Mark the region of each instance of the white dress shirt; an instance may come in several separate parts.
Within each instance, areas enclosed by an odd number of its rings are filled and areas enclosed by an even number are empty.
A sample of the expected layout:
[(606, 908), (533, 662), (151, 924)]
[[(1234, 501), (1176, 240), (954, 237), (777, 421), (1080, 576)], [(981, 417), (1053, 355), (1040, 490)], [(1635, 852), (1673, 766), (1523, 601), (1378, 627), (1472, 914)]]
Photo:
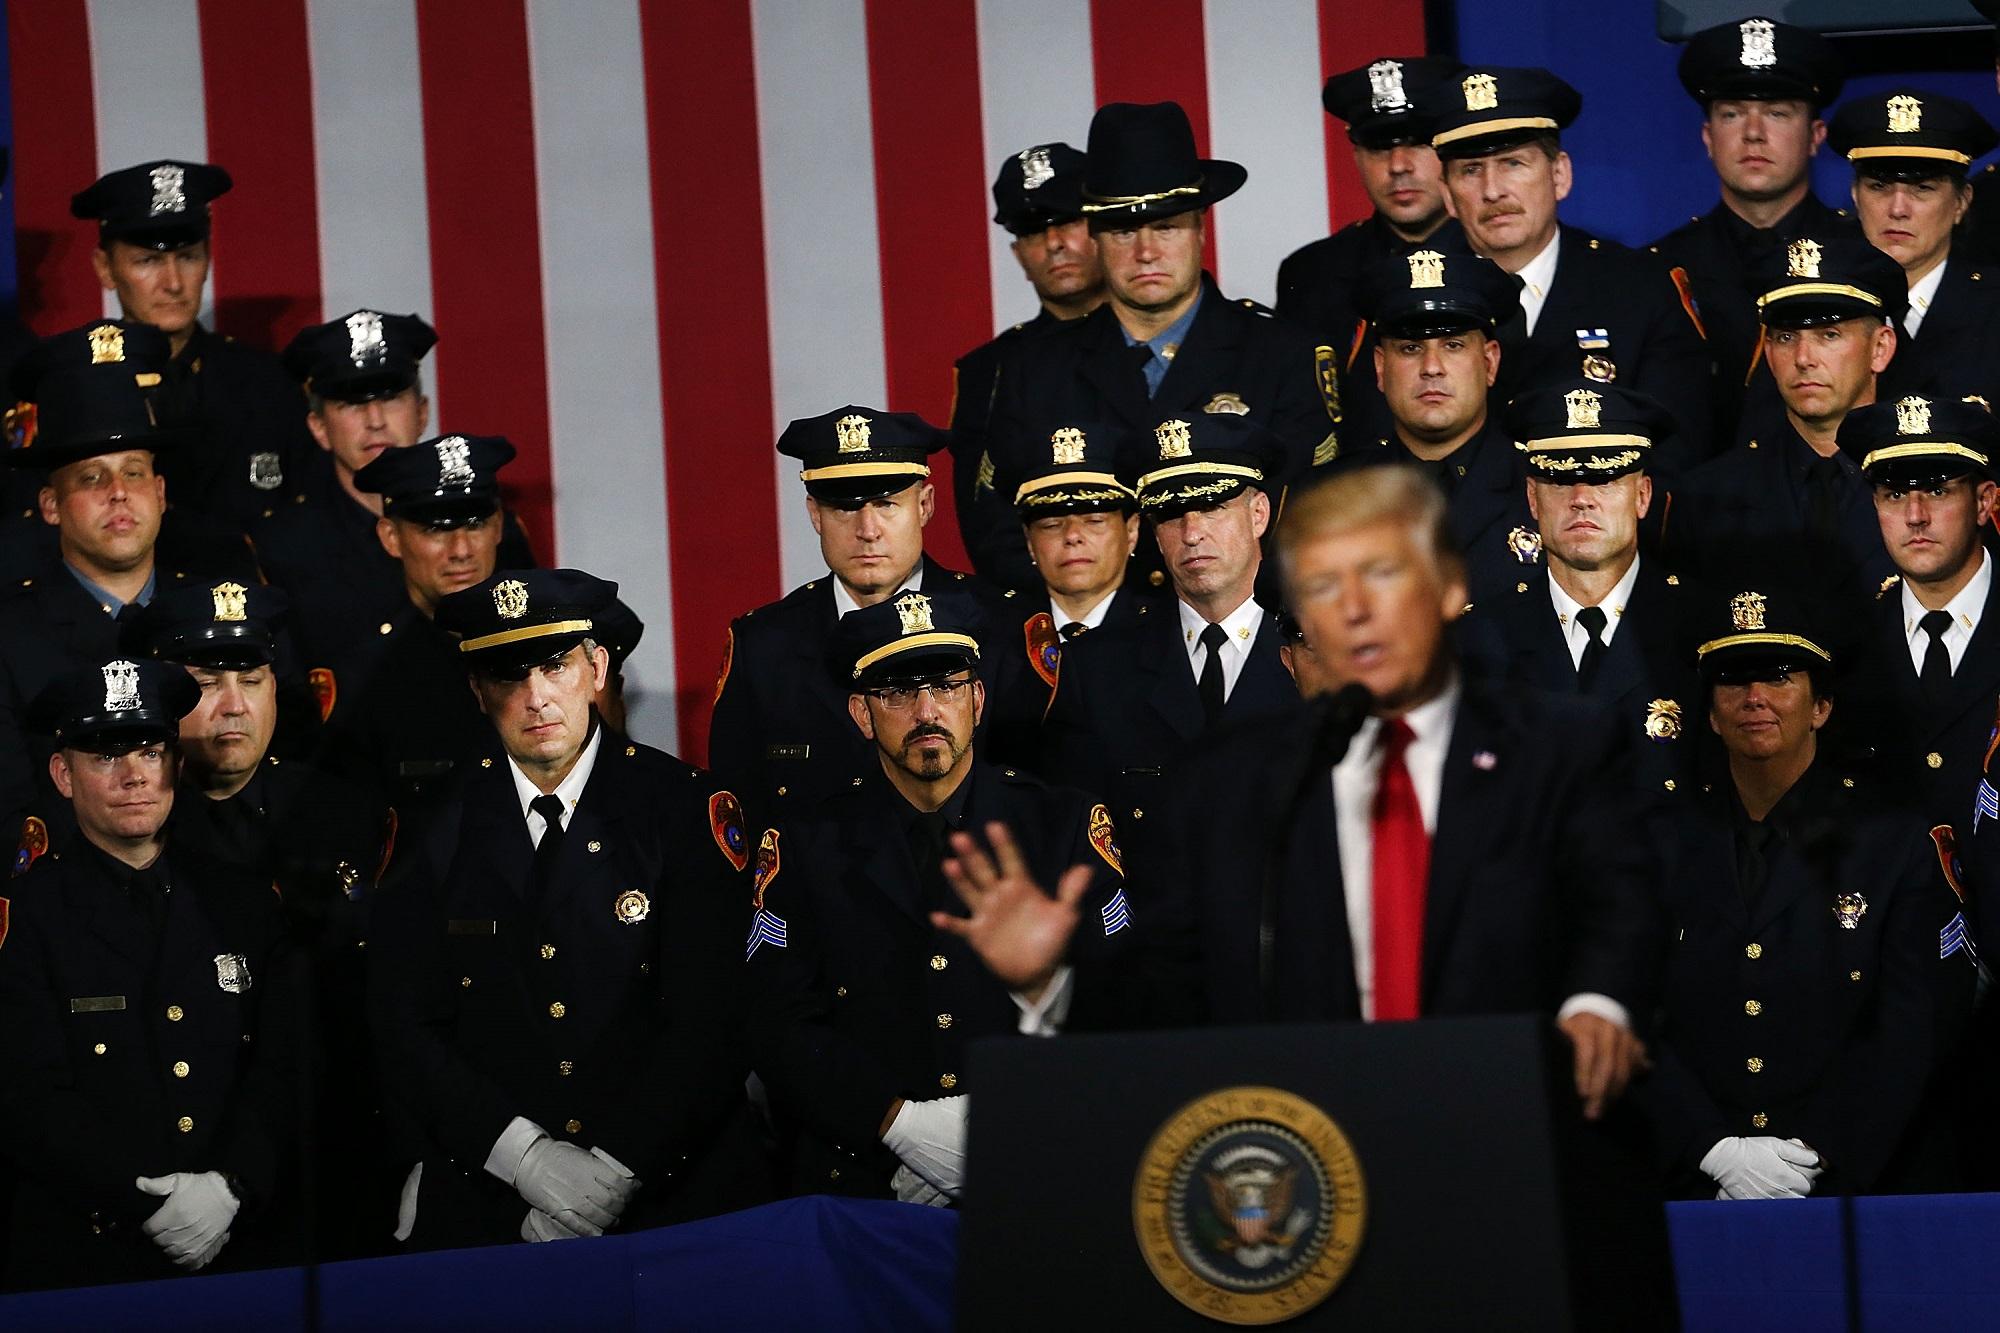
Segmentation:
[(1524, 312), (1527, 333), (1532, 337), (1555, 276), (1558, 262), (1561, 235), (1559, 227), (1544, 249), (1517, 273), (1524, 285), (1520, 296), (1520, 303)]
[[(603, 727), (598, 726), (573, 767), (552, 793), (562, 801), (562, 827), (566, 829), (594, 767), (602, 743)], [(539, 847), (548, 823), (541, 814), (531, 808), (532, 802), (543, 794), (515, 760), (510, 757), (508, 761), (516, 793), (534, 845)]]
[[(828, 574), (833, 582), (833, 592), (838, 616), (843, 617), (850, 612), (860, 609), (860, 605), (848, 591), (845, 584), (836, 575)], [(921, 591), (923, 564), (921, 558), (911, 573), (890, 595), (892, 597), (905, 591)]]
[[(1580, 669), (1581, 660), (1590, 638), (1589, 631), (1577, 622), (1577, 614), (1583, 607), (1557, 583), (1552, 573), (1547, 577), (1551, 600), (1564, 635), (1573, 667)], [(1599, 604), (1606, 610), (1606, 623), (1600, 635), (1601, 642), (1608, 648), (1620, 623), (1623, 611), (1630, 599), (1638, 574), (1640, 559), (1637, 555), (1619, 581)]]
[[(1372, 814), (1382, 766), (1382, 721), (1372, 716), (1364, 722), (1332, 776), (1340, 866), (1355, 976), (1363, 1018), (1374, 1019), (1372, 927)], [(1461, 688), (1456, 677), (1441, 695), (1404, 715), (1414, 737), (1404, 754), (1427, 835), (1435, 834), (1444, 774)], [(1579, 1012), (1593, 1013), (1629, 1029), (1629, 1014), (1615, 999), (1588, 991), (1569, 997), (1557, 1012), (1559, 1021)]]
[(1050, 603), (1053, 619), (1058, 632), (1067, 624), (1080, 623), (1086, 631), (1100, 628), (1118, 592), (1115, 588), (1082, 617), (1069, 616), (1052, 598)]
[(1941, 262), (1926, 275), (1909, 289), (1909, 305), (1903, 321), (1904, 327), (1910, 337), (1914, 339), (1935, 298), (1949, 261)]
[[(1228, 699), (1248, 658), (1263, 617), (1263, 609), (1253, 598), (1249, 598), (1219, 623), (1227, 633), (1220, 651), (1224, 677), (1224, 700)], [(1209, 622), (1184, 601), (1177, 601), (1180, 622), (1194, 680), (1199, 681), (1206, 663), (1208, 649), (1200, 640)]]
[[(1951, 614), (1951, 623), (1944, 633), (1943, 638), (1953, 672), (1957, 670), (1978, 624), (1993, 577), (1993, 562), (1990, 554), (1982, 550), (1980, 568), (1963, 588), (1942, 609)], [(1921, 628), (1921, 619), (1928, 611), (1912, 593), (1908, 581), (1903, 580), (1900, 590), (1906, 637), (1913, 667), (1920, 677), (1932, 637)]]

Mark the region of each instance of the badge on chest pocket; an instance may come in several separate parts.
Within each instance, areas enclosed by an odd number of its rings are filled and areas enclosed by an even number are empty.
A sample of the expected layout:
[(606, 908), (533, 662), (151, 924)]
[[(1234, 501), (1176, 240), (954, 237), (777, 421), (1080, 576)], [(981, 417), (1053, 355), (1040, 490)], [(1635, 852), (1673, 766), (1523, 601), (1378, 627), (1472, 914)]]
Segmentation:
[(246, 956), (238, 954), (219, 954), (214, 957), (218, 985), (221, 990), (233, 994), (245, 993), (251, 986), (251, 977)]

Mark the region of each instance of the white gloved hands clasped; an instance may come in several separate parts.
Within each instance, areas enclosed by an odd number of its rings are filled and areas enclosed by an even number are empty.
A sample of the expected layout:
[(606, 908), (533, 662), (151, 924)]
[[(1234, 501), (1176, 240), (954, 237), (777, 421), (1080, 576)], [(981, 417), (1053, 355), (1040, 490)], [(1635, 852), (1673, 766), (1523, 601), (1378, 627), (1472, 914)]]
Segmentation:
[(960, 1095), (926, 1101), (905, 1101), (882, 1140), (912, 1172), (948, 1198), (956, 1199), (963, 1185), (968, 1096)]
[[(587, 1151), (571, 1143), (542, 1136), (528, 1148), (515, 1175), (514, 1186), (524, 1201), (571, 1236), (597, 1236), (616, 1223), (640, 1182), (601, 1150)], [(525, 1239), (533, 1221), (532, 1214), (522, 1227)]]
[(135, 1178), (137, 1188), (147, 1194), (164, 1198), (165, 1202), (142, 1224), (143, 1233), (164, 1251), (176, 1266), (196, 1272), (213, 1261), (230, 1239), (230, 1227), (241, 1205), (219, 1172), (206, 1172)]
[(1808, 1196), (1824, 1167), (1818, 1154), (1799, 1140), (1762, 1136), (1725, 1138), (1717, 1142), (1701, 1160), (1700, 1169), (1719, 1183), (1717, 1199), (1765, 1199)]

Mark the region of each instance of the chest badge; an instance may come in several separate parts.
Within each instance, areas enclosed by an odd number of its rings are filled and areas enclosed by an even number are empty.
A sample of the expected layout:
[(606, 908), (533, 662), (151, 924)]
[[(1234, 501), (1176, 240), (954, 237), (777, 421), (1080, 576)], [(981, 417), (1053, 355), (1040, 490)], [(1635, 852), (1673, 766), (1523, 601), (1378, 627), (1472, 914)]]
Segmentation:
[(251, 987), (251, 978), (247, 958), (239, 954), (219, 954), (214, 957), (218, 986), (222, 991), (233, 994), (241, 994)]
[(1856, 930), (1860, 921), (1867, 911), (1868, 904), (1862, 894), (1856, 892), (1836, 895), (1832, 909), (1841, 929)]
[(622, 924), (637, 924), (644, 921), (650, 913), (650, 901), (644, 892), (634, 889), (623, 893), (615, 900), (614, 911), (617, 920)]
[(250, 455), (248, 479), (251, 486), (257, 489), (267, 491), (275, 489), (282, 485), (284, 478), (280, 455), (274, 452), (258, 452)]
[(1507, 549), (1520, 564), (1539, 564), (1543, 548), (1543, 539), (1539, 533), (1518, 525), (1506, 534), (1505, 541)]
[(1658, 742), (1676, 740), (1682, 735), (1683, 726), (1681, 705), (1674, 699), (1660, 698), (1648, 702), (1644, 729), (1648, 739)]

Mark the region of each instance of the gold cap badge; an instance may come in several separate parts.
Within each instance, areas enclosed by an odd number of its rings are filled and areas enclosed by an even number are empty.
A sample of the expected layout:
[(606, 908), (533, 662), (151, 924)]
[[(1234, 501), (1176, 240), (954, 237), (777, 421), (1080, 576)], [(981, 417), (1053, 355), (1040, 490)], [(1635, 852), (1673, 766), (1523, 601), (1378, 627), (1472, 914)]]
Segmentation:
[(1922, 118), (1922, 104), (1919, 99), (1906, 95), (1898, 95), (1887, 98), (1887, 127), (1889, 132), (1899, 134), (1915, 133), (1920, 130)]
[(494, 586), (492, 595), (497, 614), (504, 619), (518, 619), (527, 612), (529, 600), (528, 588), (520, 580), (508, 579)]
[(125, 359), (123, 330), (114, 325), (106, 324), (92, 329), (88, 334), (92, 364), (122, 363)]
[(1897, 430), (1899, 435), (1921, 435), (1930, 432), (1930, 402), (1922, 397), (1911, 396), (1898, 400), (1895, 405), (1897, 416)]
[(839, 452), (843, 454), (867, 452), (870, 442), (870, 418), (857, 414), (841, 417), (835, 423)]
[(1731, 599), (1731, 611), (1734, 628), (1739, 631), (1756, 631), (1765, 629), (1766, 598), (1763, 594), (1748, 590)]
[(1466, 111), (1479, 111), (1492, 110), (1497, 107), (1497, 81), (1491, 74), (1473, 74), (1462, 80), (1462, 87)]
[(1596, 391), (1577, 389), (1565, 394), (1566, 430), (1599, 429), (1602, 398)]
[(911, 592), (895, 600), (895, 607), (899, 617), (901, 634), (905, 636), (921, 633), (934, 632), (930, 599), (919, 593)]
[(1190, 426), (1185, 420), (1174, 419), (1162, 423), (1155, 429), (1159, 447), (1159, 459), (1164, 460), (1191, 457)]
[(1420, 250), (1407, 256), (1410, 272), (1410, 290), (1443, 288), (1444, 282), (1445, 256), (1436, 250)]
[(1070, 466), (1083, 463), (1085, 458), (1086, 438), (1083, 430), (1073, 427), (1062, 427), (1051, 434), (1051, 456), (1053, 465)]
[(1817, 242), (1809, 238), (1802, 238), (1792, 242), (1788, 248), (1788, 276), (1795, 278), (1817, 279), (1821, 276), (1820, 267), (1822, 248)]
[(243, 622), (246, 618), (246, 588), (242, 585), (231, 581), (212, 586), (213, 618), (219, 622)]

